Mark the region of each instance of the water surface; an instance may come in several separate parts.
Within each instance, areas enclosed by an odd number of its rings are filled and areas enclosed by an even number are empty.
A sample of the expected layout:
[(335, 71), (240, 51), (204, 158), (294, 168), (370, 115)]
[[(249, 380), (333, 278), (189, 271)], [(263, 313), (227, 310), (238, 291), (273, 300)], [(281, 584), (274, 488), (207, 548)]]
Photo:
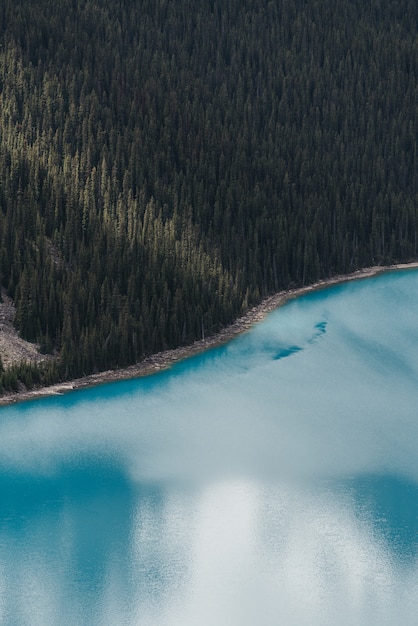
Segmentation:
[(0, 409), (0, 623), (8, 625), (251, 626), (311, 626), (416, 624), (418, 585), (418, 271), (403, 271), (332, 287), (291, 301), (231, 343), (177, 364), (171, 370), (147, 378), (116, 383)]

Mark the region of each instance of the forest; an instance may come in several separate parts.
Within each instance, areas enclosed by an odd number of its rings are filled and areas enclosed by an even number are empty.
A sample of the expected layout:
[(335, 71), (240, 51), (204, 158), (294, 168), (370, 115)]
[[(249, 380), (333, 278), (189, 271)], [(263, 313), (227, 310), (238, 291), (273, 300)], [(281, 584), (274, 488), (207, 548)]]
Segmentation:
[(27, 385), (44, 384), (133, 363), (154, 352), (187, 344), (217, 331), (268, 294), (367, 266), (417, 259), (418, 197), (417, 137), (418, 121), (418, 5), (415, 0), (201, 0), (2, 0), (0, 7), (0, 282), (16, 305), (15, 325), (22, 337), (40, 344), (42, 352), (58, 355), (41, 367), (24, 363), (0, 374), (0, 391), (15, 388), (19, 379)]

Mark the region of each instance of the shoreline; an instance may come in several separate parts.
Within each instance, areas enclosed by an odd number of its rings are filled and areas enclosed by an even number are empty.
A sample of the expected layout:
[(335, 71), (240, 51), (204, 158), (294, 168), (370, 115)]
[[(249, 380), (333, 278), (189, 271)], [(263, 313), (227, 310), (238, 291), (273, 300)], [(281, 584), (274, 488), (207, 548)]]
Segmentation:
[(266, 298), (219, 332), (204, 339), (198, 340), (190, 345), (160, 352), (145, 358), (143, 361), (120, 369), (110, 370), (88, 375), (69, 381), (52, 385), (0, 396), (0, 407), (16, 403), (54, 395), (61, 395), (68, 392), (111, 382), (125, 380), (150, 375), (169, 368), (175, 363), (228, 342), (235, 337), (245, 332), (256, 323), (261, 321), (267, 314), (283, 305), (290, 300), (311, 292), (354, 280), (370, 278), (386, 272), (418, 268), (418, 261), (390, 266), (375, 266), (358, 270), (350, 274), (336, 276), (328, 279), (324, 279), (307, 286), (281, 291)]

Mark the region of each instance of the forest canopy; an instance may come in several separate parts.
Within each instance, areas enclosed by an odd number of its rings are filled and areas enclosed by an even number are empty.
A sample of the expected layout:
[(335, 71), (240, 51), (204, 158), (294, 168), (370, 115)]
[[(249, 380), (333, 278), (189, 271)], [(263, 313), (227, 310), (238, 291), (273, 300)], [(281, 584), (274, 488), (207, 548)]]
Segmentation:
[(415, 0), (201, 0), (2, 0), (0, 7), (0, 282), (17, 305), (16, 325), (23, 338), (40, 343), (43, 350), (61, 355), (41, 374), (48, 382), (133, 363), (154, 352), (184, 344), (216, 331), (269, 293), (374, 264), (388, 264), (417, 258), (418, 5)]

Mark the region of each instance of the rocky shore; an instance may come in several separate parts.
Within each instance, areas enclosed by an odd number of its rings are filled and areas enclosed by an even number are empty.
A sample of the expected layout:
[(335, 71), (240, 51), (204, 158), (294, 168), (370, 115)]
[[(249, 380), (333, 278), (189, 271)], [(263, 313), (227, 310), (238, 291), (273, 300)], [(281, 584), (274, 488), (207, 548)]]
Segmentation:
[[(310, 292), (348, 281), (371, 277), (384, 272), (397, 270), (418, 268), (418, 262), (390, 266), (376, 266), (356, 271), (351, 274), (333, 277), (304, 287), (279, 292), (267, 298), (236, 320), (232, 324), (213, 335), (187, 346), (161, 352), (148, 357), (136, 364), (124, 368), (104, 371), (59, 384), (0, 396), (0, 405), (3, 405), (44, 396), (61, 394), (73, 390), (119, 380), (128, 379), (151, 374), (170, 367), (174, 363), (226, 342), (249, 329), (252, 325), (262, 320), (268, 313), (282, 305), (289, 300)], [(0, 352), (4, 365), (9, 364), (13, 359), (13, 354), (17, 358), (24, 358), (41, 360), (44, 356), (39, 354), (33, 345), (23, 341), (10, 328), (12, 320), (10, 318), (12, 310), (10, 301), (6, 299), (7, 315), (7, 322), (3, 321), (3, 335), (0, 342)], [(6, 310), (3, 303), (0, 307), (0, 314)], [(3, 354), (11, 356), (5, 358)], [(20, 356), (22, 349), (24, 354)], [(6, 344), (9, 339), (10, 345)], [(30, 351), (27, 355), (25, 350)]]

